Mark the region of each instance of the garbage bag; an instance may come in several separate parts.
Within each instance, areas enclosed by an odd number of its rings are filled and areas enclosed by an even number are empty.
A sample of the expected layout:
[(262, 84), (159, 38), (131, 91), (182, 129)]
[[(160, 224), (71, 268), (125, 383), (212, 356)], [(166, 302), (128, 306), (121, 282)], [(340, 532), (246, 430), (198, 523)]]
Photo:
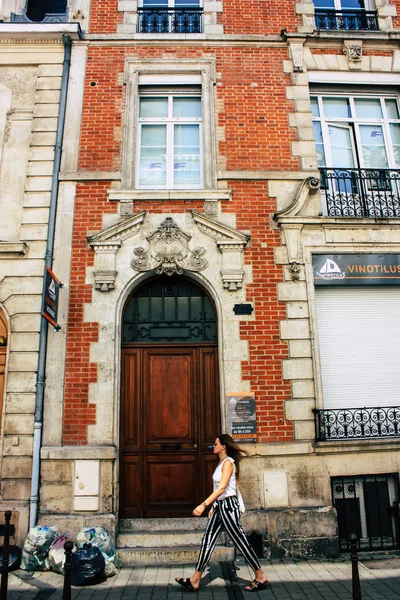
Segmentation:
[[(49, 552), (48, 561), (51, 569), (63, 575), (64, 573), (65, 553), (64, 546), (68, 539), (65, 535), (59, 535), (53, 542), (50, 548)], [(73, 551), (75, 551), (77, 547), (73, 546)]]
[(104, 527), (100, 526), (94, 527), (85, 527), (77, 534), (77, 543), (79, 547), (83, 546), (85, 543), (89, 543), (93, 546), (99, 548), (105, 560), (105, 575), (108, 577), (115, 575), (119, 566), (119, 562), (115, 547), (110, 534)]
[(55, 538), (59, 536), (59, 533), (56, 528), (50, 525), (45, 525), (44, 527), (36, 526), (29, 531), (24, 544), (22, 552), (21, 568), (28, 571), (41, 570), (46, 570), (50, 568), (48, 557), (49, 549)]
[(93, 585), (99, 583), (105, 579), (105, 560), (100, 550), (96, 547), (89, 544), (85, 544), (72, 555), (72, 585), (79, 586)]
[[(8, 571), (12, 571), (17, 569), (20, 567), (22, 550), (18, 546), (12, 545), (14, 546), (9, 546), (9, 554), (8, 567)], [(0, 574), (2, 571), (3, 547), (2, 545), (0, 548)]]

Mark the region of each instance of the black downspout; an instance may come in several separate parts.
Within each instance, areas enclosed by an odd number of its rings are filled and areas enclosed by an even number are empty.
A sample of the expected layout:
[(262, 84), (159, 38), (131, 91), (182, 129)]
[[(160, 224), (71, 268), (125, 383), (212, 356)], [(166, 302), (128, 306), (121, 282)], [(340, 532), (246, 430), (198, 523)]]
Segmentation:
[[(65, 119), (67, 94), (71, 59), (71, 40), (70, 36), (63, 34), (64, 56), (58, 117), (50, 199), (49, 219), (42, 292), (42, 298), (45, 294), (46, 276), (46, 267), (52, 268), (58, 196), (59, 176)], [(42, 317), (40, 326), (39, 343), (38, 367), (36, 383), (33, 452), (29, 519), (29, 528), (36, 526), (38, 514), (40, 472), (40, 456), (42, 440), (44, 394), (48, 331), (48, 321)]]

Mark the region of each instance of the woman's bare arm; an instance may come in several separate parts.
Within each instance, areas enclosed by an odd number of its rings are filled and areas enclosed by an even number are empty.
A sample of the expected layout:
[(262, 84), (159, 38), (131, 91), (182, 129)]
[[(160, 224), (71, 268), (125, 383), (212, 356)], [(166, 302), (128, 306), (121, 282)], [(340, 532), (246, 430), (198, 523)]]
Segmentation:
[(220, 483), (216, 490), (202, 503), (194, 509), (193, 514), (196, 516), (201, 516), (205, 510), (207, 508), (216, 500), (222, 495), (225, 490), (232, 475), (233, 471), (233, 465), (230, 460), (225, 460), (225, 461), (222, 467), (222, 473)]

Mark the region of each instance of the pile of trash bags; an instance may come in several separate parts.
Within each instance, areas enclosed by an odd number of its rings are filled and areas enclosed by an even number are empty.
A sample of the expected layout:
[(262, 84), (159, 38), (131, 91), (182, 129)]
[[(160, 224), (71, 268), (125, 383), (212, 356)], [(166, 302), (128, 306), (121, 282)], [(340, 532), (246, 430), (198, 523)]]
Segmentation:
[[(115, 575), (120, 565), (113, 541), (109, 532), (104, 527), (98, 526), (96, 527), (85, 527), (78, 533), (72, 556), (72, 584), (78, 586), (96, 584), (111, 576)], [(41, 570), (53, 570), (64, 575), (64, 568), (65, 556), (64, 545), (69, 538), (65, 535), (60, 534), (56, 528), (50, 525), (32, 527), (27, 536), (22, 552), (21, 568), (28, 571)]]
[(85, 527), (77, 534), (77, 543), (79, 548), (83, 548), (88, 544), (99, 549), (105, 560), (105, 576), (108, 577), (115, 575), (117, 571), (115, 547), (109, 533), (105, 528), (99, 526), (97, 527)]

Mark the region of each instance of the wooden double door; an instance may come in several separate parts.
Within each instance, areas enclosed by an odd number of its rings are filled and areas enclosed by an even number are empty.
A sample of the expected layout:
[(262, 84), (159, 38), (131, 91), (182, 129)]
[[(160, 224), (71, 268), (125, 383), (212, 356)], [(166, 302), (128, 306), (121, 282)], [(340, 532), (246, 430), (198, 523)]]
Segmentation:
[(220, 429), (220, 414), (217, 349), (216, 344), (199, 344), (130, 346), (122, 348), (122, 375), (120, 431), (120, 517), (175, 517), (191, 515), (193, 508), (211, 492), (212, 486), (211, 476), (215, 465), (212, 444)]

